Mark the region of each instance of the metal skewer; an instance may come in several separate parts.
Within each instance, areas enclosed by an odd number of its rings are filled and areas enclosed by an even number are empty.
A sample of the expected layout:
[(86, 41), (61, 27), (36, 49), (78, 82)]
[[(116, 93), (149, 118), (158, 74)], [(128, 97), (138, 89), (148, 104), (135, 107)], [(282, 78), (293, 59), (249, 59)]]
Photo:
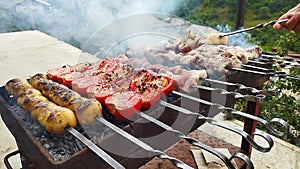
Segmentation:
[(152, 147), (138, 139), (126, 132), (114, 125), (102, 117), (97, 116), (96, 119), (98, 121), (116, 132), (134, 143), (138, 146), (147, 151), (150, 152), (157, 154), (157, 157), (170, 160), (175, 166), (184, 169), (193, 169), (193, 168), (179, 160), (175, 158), (169, 156), (163, 152), (162, 151), (153, 149)]
[(196, 117), (198, 118), (196, 119), (207, 120), (205, 121), (213, 125), (218, 126), (231, 131), (240, 135), (247, 140), (247, 142), (253, 146), (253, 147), (259, 151), (264, 152), (269, 152), (274, 144), (273, 140), (272, 139), (269, 135), (264, 132), (260, 131), (256, 131), (252, 134), (260, 136), (268, 142), (268, 147), (264, 147), (259, 145), (253, 140), (249, 134), (244, 131), (219, 122), (209, 117), (206, 117), (198, 113), (193, 112), (189, 110), (177, 106), (164, 101), (159, 101), (160, 104), (171, 109), (181, 112), (188, 115), (192, 115)]
[(205, 90), (218, 92), (223, 95), (230, 95), (234, 97), (235, 99), (239, 99), (242, 98), (246, 100), (247, 101), (257, 102), (261, 103), (265, 98), (265, 95), (260, 94), (256, 95), (244, 95), (235, 91), (227, 91), (223, 89), (219, 88), (214, 88), (198, 85), (192, 85), (194, 86), (190, 86), (192, 87)]
[(213, 154), (222, 160), (228, 168), (233, 169), (235, 168), (231, 162), (234, 158), (238, 158), (244, 161), (250, 169), (252, 169), (254, 168), (253, 164), (249, 158), (245, 155), (241, 153), (236, 153), (228, 159), (225, 155), (204, 144), (201, 143), (195, 139), (184, 135), (183, 133), (177, 130), (175, 130), (169, 126), (162, 122), (142, 112), (140, 112), (136, 114), (150, 121), (168, 131), (175, 133), (179, 138), (184, 139), (191, 144), (198, 147), (203, 149)]
[(294, 76), (282, 71), (265, 72), (263, 72), (257, 71), (244, 69), (238, 68), (228, 68), (228, 70), (238, 71), (240, 72), (244, 72), (253, 73), (261, 75), (266, 75), (273, 76), (281, 78), (290, 79), (296, 80), (300, 80), (300, 76)]
[(249, 91), (246, 93), (253, 94), (262, 94), (266, 96), (273, 96), (278, 95), (279, 92), (276, 90), (259, 90), (255, 88), (251, 87), (248, 87), (242, 84), (234, 83), (223, 81), (216, 80), (212, 79), (207, 79), (203, 80), (211, 83), (219, 84), (227, 86), (235, 87), (237, 89), (233, 91), (238, 91), (242, 90)]
[(255, 29), (263, 28), (269, 25), (274, 25), (276, 23), (281, 23), (286, 22), (290, 19), (285, 19), (283, 20), (274, 20), (266, 23), (262, 23), (255, 26), (239, 30), (227, 33), (225, 33), (219, 36), (220, 38), (231, 35), (244, 32), (249, 31)]
[(94, 144), (93, 142), (88, 139), (83, 135), (73, 128), (69, 127), (65, 129), (67, 130), (67, 131), (81, 141), (91, 150), (95, 153), (112, 167), (116, 169), (125, 169), (125, 167), (123, 166), (109, 155), (99, 147)]
[[(230, 113), (242, 116), (259, 122), (263, 124), (271, 133), (277, 136), (281, 137), (287, 134), (289, 130), (289, 126), (288, 123), (283, 120), (278, 118), (274, 118), (269, 122), (265, 120), (255, 116), (245, 113), (238, 111), (232, 108), (226, 107), (220, 104), (216, 103), (212, 103), (186, 94), (175, 91), (172, 91), (172, 93), (188, 99), (193, 100), (206, 105), (210, 106), (214, 106), (218, 108), (218, 109), (222, 111), (226, 110), (227, 113)], [(283, 132), (277, 130), (269, 123), (274, 123), (272, 122), (278, 123), (284, 127), (285, 131)]]

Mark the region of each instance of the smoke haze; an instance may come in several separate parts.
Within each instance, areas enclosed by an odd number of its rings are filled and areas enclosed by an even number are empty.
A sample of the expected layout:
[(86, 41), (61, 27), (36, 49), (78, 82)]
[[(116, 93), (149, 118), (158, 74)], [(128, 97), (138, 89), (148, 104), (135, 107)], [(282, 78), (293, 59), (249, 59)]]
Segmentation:
[(59, 39), (70, 43), (78, 47), (92, 34), (104, 26), (122, 17), (136, 14), (154, 12), (160, 12), (169, 14), (173, 14), (174, 12), (184, 0), (152, 0), (150, 1), (142, 0), (67, 0), (25, 0), (19, 1), (1, 2), (0, 10), (5, 12), (5, 15), (10, 15), (14, 23), (11, 23), (10, 28), (13, 24), (17, 29), (26, 30), (36, 29), (49, 34)]

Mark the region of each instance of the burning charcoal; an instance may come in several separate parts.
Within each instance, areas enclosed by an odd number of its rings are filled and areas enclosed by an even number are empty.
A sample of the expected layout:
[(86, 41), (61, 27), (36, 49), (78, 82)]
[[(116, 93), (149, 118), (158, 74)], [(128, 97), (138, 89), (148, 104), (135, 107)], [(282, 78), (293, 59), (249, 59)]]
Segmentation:
[(47, 149), (51, 148), (50, 147), (50, 145), (46, 143), (45, 142), (44, 147)]
[(167, 102), (169, 102), (169, 103), (179, 99), (180, 97), (180, 96), (172, 94), (170, 94), (167, 98)]

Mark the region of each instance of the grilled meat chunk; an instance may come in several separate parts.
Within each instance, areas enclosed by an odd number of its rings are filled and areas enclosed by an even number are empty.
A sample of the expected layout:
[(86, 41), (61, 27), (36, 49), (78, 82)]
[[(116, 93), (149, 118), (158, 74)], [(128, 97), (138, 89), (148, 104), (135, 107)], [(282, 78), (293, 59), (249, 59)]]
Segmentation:
[(41, 125), (45, 127), (47, 131), (54, 133), (64, 133), (66, 127), (75, 127), (77, 124), (77, 119), (74, 113), (70, 110), (66, 108), (58, 106), (55, 104), (49, 101), (46, 97), (42, 96), (41, 92), (35, 89), (28, 83), (26, 79), (16, 78), (18, 79), (13, 79), (8, 82), (6, 86), (7, 91), (15, 96), (19, 105), (31, 114), (32, 118), (38, 121)]
[(29, 88), (33, 88), (27, 81), (26, 79), (22, 78), (15, 78), (10, 80), (6, 83), (5, 87), (8, 92), (14, 96), (12, 97), (18, 98), (21, 93), (25, 91), (25, 90)]
[(43, 94), (44, 95), (58, 105), (64, 107), (68, 108), (76, 114), (77, 118), (82, 125), (86, 125), (91, 124), (95, 122), (95, 118), (97, 115), (101, 116), (102, 114), (102, 107), (100, 103), (96, 100), (94, 99), (87, 99), (82, 97), (76, 92), (63, 85), (53, 81), (49, 80), (44, 76), (38, 75), (32, 76), (34, 77), (39, 77), (37, 78), (32, 78), (30, 82), (34, 84), (34, 83), (37, 84), (42, 81), (45, 84), (41, 90)]
[(95, 123), (95, 117), (97, 116), (101, 116), (102, 114), (102, 107), (100, 103), (95, 99), (83, 99), (80, 104), (76, 104), (74, 113), (75, 112), (79, 122), (83, 125), (91, 124)]
[(19, 104), (20, 106), (20, 107), (26, 110), (26, 111), (31, 112), (36, 104), (42, 101), (47, 101), (49, 100), (45, 97), (41, 95), (33, 95), (29, 96), (23, 95), (21, 96), (17, 99), (18, 106)]
[(57, 134), (63, 133), (65, 132), (65, 128), (68, 127), (74, 127), (77, 125), (77, 121), (76, 117), (72, 111), (66, 108), (58, 106), (52, 106), (50, 107), (49, 105), (44, 108), (41, 108), (40, 114), (39, 112), (37, 119), (40, 123), (42, 125), (46, 128), (47, 131), (54, 133), (59, 133)]
[(34, 88), (38, 90), (42, 90), (46, 84), (48, 84), (47, 80), (47, 76), (41, 73), (38, 73), (36, 74), (30, 78), (30, 83)]

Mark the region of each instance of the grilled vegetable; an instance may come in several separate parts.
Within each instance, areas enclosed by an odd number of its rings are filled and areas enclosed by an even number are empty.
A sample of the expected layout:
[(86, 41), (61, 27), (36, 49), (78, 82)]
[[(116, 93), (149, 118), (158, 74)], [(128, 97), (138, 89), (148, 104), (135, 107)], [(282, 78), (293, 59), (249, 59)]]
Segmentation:
[[(145, 70), (135, 70), (134, 67), (128, 64), (122, 64), (119, 60), (112, 58), (107, 58), (91, 64), (88, 69), (80, 73), (78, 72), (72, 72), (68, 74), (64, 74), (62, 79), (64, 79), (62, 83), (84, 96), (98, 100), (101, 103), (106, 105), (111, 114), (113, 114), (118, 120), (125, 120), (133, 116), (137, 111), (150, 109), (152, 106), (160, 100), (161, 94), (168, 95), (174, 88), (176, 86), (174, 81), (170, 78), (166, 76), (161, 76), (151, 71)], [(57, 83), (53, 82), (45, 85), (42, 89), (42, 93), (55, 102), (55, 103), (68, 108), (77, 113), (77, 108), (85, 100), (79, 99), (76, 95), (66, 92), (70, 90), (63, 86), (61, 88)], [(94, 120), (85, 118), (82, 123), (89, 123)], [(87, 117), (92, 117), (96, 114), (88, 114), (88, 112), (82, 112)], [(121, 99), (124, 103), (117, 102), (116, 98)], [(141, 99), (142, 103), (140, 105), (138, 100), (137, 97)], [(77, 115), (78, 118), (82, 118), (85, 116)], [(120, 96), (121, 92), (124, 96)], [(133, 105), (132, 101), (136, 101)], [(98, 107), (95, 104), (94, 107)], [(131, 112), (128, 110), (134, 110)], [(40, 80), (40, 79), (34, 78)]]
[(105, 104), (112, 115), (117, 118), (117, 119), (122, 121), (127, 120), (134, 116), (134, 114), (141, 110), (142, 106), (142, 99), (140, 95), (132, 91), (125, 91), (123, 92), (118, 92), (109, 97), (105, 99)]
[(105, 99), (110, 96), (114, 94), (116, 91), (112, 85), (110, 84), (106, 84), (101, 85), (94, 85), (90, 86), (87, 90), (87, 94), (89, 98), (94, 98), (98, 100), (101, 104), (105, 104)]

